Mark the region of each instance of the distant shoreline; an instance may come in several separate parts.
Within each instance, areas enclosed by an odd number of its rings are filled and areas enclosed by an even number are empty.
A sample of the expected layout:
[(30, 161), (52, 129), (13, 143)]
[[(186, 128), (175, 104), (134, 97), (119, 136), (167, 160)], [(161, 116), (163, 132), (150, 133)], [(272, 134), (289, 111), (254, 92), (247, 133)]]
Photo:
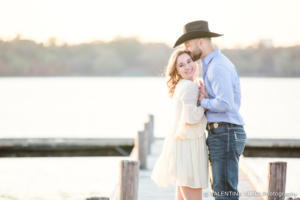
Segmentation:
[[(18, 37), (10, 41), (4, 41), (0, 40), (0, 77), (12, 76), (13, 77), (28, 77), (68, 76), (72, 77), (85, 76), (92, 77), (96, 76), (107, 77), (115, 76), (122, 77), (159, 76), (162, 75), (170, 57), (174, 49), (164, 43), (143, 43), (136, 38), (118, 38), (109, 42), (94, 42), (75, 45), (67, 45), (59, 46), (53, 41), (47, 46), (31, 40), (25, 40)], [(300, 77), (300, 45), (285, 47), (277, 47), (269, 46), (259, 43), (243, 49), (221, 49), (221, 53), (225, 55), (235, 66), (241, 78), (242, 77)], [(201, 64), (197, 65), (201, 70)]]
[[(92, 76), (57, 76), (1, 76), (0, 74), (0, 79), (5, 78), (164, 78), (166, 77), (152, 76), (95, 76), (90, 75)], [(293, 78), (297, 79), (300, 78), (300, 76), (239, 76), (242, 78)], [(197, 79), (201, 78), (203, 77), (197, 77)]]

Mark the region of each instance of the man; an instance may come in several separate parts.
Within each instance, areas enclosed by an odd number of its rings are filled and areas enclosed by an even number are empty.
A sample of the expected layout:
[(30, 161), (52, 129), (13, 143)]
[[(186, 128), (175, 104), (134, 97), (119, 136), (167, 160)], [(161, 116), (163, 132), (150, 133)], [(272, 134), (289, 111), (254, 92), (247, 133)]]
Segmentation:
[(204, 85), (201, 83), (200, 89), (206, 94), (206, 98), (200, 98), (200, 105), (206, 109), (207, 127), (208, 135), (206, 142), (209, 152), (210, 180), (213, 194), (216, 200), (227, 199), (234, 200), (239, 199), (239, 195), (237, 187), (238, 183), (238, 172), (239, 156), (243, 153), (247, 136), (243, 128), (244, 124), (243, 119), (239, 112), (241, 101), (241, 92), (239, 76), (235, 67), (227, 57), (220, 52), (220, 49), (215, 49), (211, 41), (211, 37), (218, 37), (223, 35), (209, 31), (208, 22), (200, 20), (188, 23), (184, 27), (183, 35), (175, 42), (174, 48), (179, 45), (184, 43), (185, 49), (191, 53), (194, 61), (201, 59), (203, 67), (203, 77)]

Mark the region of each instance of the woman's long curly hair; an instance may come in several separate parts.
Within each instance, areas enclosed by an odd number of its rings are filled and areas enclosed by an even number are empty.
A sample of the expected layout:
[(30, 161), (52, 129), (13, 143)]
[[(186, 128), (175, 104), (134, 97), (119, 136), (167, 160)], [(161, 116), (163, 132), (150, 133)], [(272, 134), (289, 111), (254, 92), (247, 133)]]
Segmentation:
[[(183, 49), (178, 49), (173, 52), (169, 60), (169, 62), (165, 69), (165, 75), (168, 79), (167, 82), (168, 90), (168, 94), (170, 98), (174, 98), (173, 97), (175, 89), (177, 83), (183, 78), (178, 74), (176, 66), (177, 64), (177, 58), (181, 55), (185, 53), (189, 55), (192, 58), (191, 54)], [(194, 78), (198, 76), (198, 68), (196, 63), (195, 61), (195, 66), (196, 70), (194, 76)]]

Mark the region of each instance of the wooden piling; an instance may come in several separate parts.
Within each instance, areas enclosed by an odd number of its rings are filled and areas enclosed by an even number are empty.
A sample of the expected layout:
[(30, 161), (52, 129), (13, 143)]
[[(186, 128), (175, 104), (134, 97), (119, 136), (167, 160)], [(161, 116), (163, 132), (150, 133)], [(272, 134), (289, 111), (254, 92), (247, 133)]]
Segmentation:
[(267, 199), (270, 200), (284, 200), (285, 198), (285, 196), (279, 194), (283, 194), (285, 193), (286, 181), (286, 177), (287, 163), (285, 162), (274, 162), (268, 164), (268, 170), (267, 193), (268, 191)]
[[(154, 122), (153, 124), (154, 119), (153, 115), (148, 115), (148, 119), (147, 123), (145, 123), (143, 131), (138, 131), (137, 135), (134, 139), (134, 147), (131, 152), (129, 156), (132, 159), (131, 162), (137, 162), (139, 166), (134, 166), (138, 168), (137, 172), (131, 172), (134, 173), (139, 173), (139, 169), (146, 169), (147, 167), (147, 154), (148, 154), (152, 153), (150, 152), (151, 148), (150, 147), (153, 140), (154, 142), (153, 127)], [(135, 180), (133, 182), (129, 180), (125, 181), (126, 177), (124, 177), (123, 173), (127, 173), (126, 170), (121, 167), (120, 168), (120, 172), (119, 176), (120, 176), (119, 184), (116, 184), (114, 189), (111, 195), (110, 196), (111, 200), (116, 200), (116, 199), (120, 200), (135, 199), (132, 197), (126, 197), (136, 193), (136, 198), (137, 200), (138, 185), (137, 181), (139, 175), (137, 175), (137, 180), (134, 179), (134, 177), (130, 177)], [(127, 191), (125, 190), (129, 190), (128, 187), (131, 187), (130, 192), (130, 194), (128, 193), (121, 195), (121, 193)], [(120, 166), (126, 165), (124, 164), (120, 164)], [(125, 160), (120, 161), (125, 163)], [(126, 188), (126, 182), (128, 184)], [(136, 186), (132, 186), (133, 183)]]
[(119, 176), (119, 189), (118, 200), (137, 200), (138, 196), (138, 190), (139, 170), (139, 164), (141, 164), (137, 161), (127, 160), (122, 160), (120, 161)]
[(147, 123), (144, 124), (144, 129), (146, 137), (147, 145), (148, 149), (147, 150), (147, 154), (150, 154), (151, 152), (151, 144), (154, 140), (154, 116), (152, 115), (148, 115), (148, 118)]
[(147, 158), (148, 144), (146, 140), (146, 135), (145, 131), (139, 131), (138, 134), (138, 149), (137, 147), (138, 151), (138, 159), (140, 163), (140, 169), (146, 169), (147, 163)]
[(148, 122), (147, 122), (149, 125), (149, 133), (151, 140), (151, 144), (153, 142), (155, 138), (154, 137), (154, 115), (150, 115), (149, 113), (148, 118)]
[(145, 123), (144, 126), (145, 138), (146, 142), (145, 140), (147, 147), (147, 155), (151, 153), (151, 142), (152, 138), (150, 137), (152, 137), (150, 132), (151, 130), (151, 124), (149, 123)]

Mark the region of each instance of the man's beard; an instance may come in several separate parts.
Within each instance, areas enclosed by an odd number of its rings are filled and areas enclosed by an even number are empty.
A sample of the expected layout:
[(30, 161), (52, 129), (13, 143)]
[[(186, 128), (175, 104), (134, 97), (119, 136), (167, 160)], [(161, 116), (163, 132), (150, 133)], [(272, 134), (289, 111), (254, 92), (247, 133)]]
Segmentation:
[(192, 55), (192, 60), (195, 61), (196, 61), (200, 59), (202, 55), (202, 51), (200, 49), (199, 52), (194, 53), (196, 54), (191, 53)]

